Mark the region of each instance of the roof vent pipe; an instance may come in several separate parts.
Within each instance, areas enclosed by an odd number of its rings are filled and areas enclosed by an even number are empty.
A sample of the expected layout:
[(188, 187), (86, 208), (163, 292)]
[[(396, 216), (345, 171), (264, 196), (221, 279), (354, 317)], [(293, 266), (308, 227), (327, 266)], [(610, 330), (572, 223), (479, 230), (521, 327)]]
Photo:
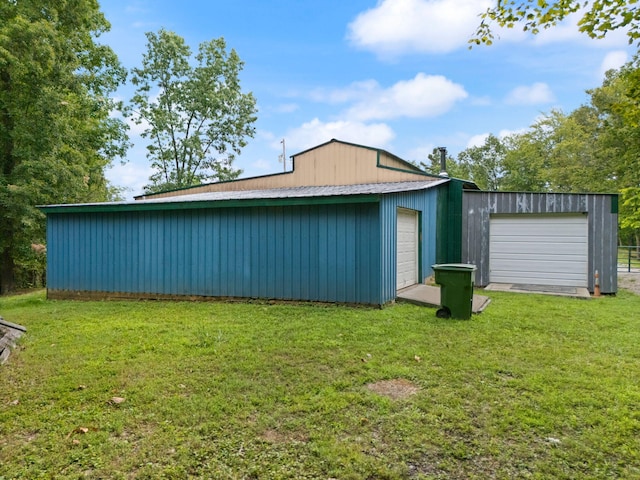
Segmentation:
[(447, 151), (446, 147), (439, 147), (438, 149), (440, 153), (440, 170), (439, 175), (441, 176), (448, 177), (448, 174), (446, 170), (446, 157)]

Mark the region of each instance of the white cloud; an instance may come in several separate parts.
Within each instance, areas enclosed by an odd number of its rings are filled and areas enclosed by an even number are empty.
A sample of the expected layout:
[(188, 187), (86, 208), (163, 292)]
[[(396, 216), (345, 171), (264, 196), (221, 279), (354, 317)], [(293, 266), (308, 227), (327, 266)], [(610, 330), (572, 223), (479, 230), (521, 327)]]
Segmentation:
[(380, 90), (380, 87), (377, 81), (371, 79), (367, 80), (354, 82), (345, 88), (328, 90), (324, 88), (319, 88), (312, 91), (310, 96), (313, 101), (333, 104), (337, 104), (360, 100), (369, 96), (373, 93)]
[[(470, 137), (467, 141), (466, 148), (479, 147), (483, 145), (490, 134), (489, 132), (484, 132), (486, 133), (477, 134)], [(526, 132), (529, 128), (523, 128), (521, 129), (512, 130), (504, 129), (499, 131), (497, 135), (493, 134), (498, 138), (502, 140), (509, 136), (516, 134), (521, 134)]]
[(553, 102), (555, 98), (549, 86), (546, 83), (538, 82), (528, 86), (520, 86), (512, 90), (507, 96), (505, 100), (506, 103), (512, 105), (535, 105)]
[[(478, 16), (496, 3), (492, 0), (379, 0), (376, 6), (359, 14), (348, 26), (347, 38), (356, 47), (371, 51), (382, 57), (394, 57), (410, 53), (446, 53), (467, 47), (469, 39), (473, 36), (482, 19)], [(497, 42), (530, 42), (539, 46), (561, 43), (578, 43), (592, 47), (603, 48), (622, 47), (627, 44), (626, 30), (622, 29), (609, 32), (605, 38), (595, 41), (586, 34), (579, 31), (578, 22), (587, 10), (580, 10), (551, 28), (544, 29), (534, 36), (522, 31), (522, 26), (517, 24), (512, 28), (503, 28), (493, 23), (492, 30)]]
[(467, 97), (467, 93), (462, 86), (453, 82), (442, 76), (431, 76), (420, 72), (414, 79), (399, 82), (387, 89), (382, 89), (378, 86), (370, 89), (365, 97), (349, 109), (346, 114), (348, 118), (359, 121), (389, 119), (402, 117), (419, 118), (438, 116), (450, 110), (456, 102)]
[(286, 135), (287, 147), (297, 151), (301, 151), (326, 142), (334, 138), (344, 141), (373, 146), (380, 148), (386, 148), (391, 140), (395, 138), (395, 134), (391, 128), (384, 123), (368, 124), (352, 121), (345, 121), (323, 122), (316, 118), (315, 119), (289, 131)]
[(601, 64), (600, 69), (600, 76), (603, 77), (605, 73), (609, 70), (614, 69), (618, 69), (624, 65), (628, 61), (628, 57), (627, 52), (620, 50), (616, 50), (608, 53), (604, 58)]
[(489, 133), (484, 133), (480, 134), (474, 135), (473, 136), (469, 138), (466, 148), (478, 147), (483, 145), (488, 137), (489, 137)]
[(373, 51), (382, 56), (393, 56), (409, 52), (446, 53), (465, 46), (480, 22), (479, 15), (494, 2), (487, 0), (382, 0), (373, 8), (361, 13), (348, 26), (348, 38), (355, 46)]
[(131, 161), (123, 165), (118, 162), (106, 170), (106, 178), (114, 185), (123, 187), (134, 195), (140, 195), (143, 191), (143, 187), (149, 183), (149, 178), (153, 172), (153, 170), (144, 159), (139, 162)]
[(520, 135), (526, 133), (530, 129), (527, 127), (518, 129), (513, 130), (507, 129), (500, 130), (498, 134), (498, 138), (503, 139), (512, 135)]

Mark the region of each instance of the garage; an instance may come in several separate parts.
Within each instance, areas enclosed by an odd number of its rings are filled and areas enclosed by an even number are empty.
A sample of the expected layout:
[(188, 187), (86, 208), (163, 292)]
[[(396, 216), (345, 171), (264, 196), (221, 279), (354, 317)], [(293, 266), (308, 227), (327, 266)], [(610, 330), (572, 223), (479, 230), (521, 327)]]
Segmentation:
[(490, 283), (528, 284), (583, 287), (588, 286), (588, 231), (587, 214), (554, 214), (544, 215), (524, 215), (492, 216), (490, 220)]
[(397, 212), (397, 289), (401, 289), (418, 283), (418, 217), (417, 212), (409, 209), (399, 208)]

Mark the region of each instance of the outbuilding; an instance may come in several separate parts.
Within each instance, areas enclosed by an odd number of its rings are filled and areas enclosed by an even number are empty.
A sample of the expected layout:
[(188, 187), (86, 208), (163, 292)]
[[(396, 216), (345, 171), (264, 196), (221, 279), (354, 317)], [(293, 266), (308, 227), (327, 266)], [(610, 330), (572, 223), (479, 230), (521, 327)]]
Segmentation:
[(334, 140), (294, 156), (292, 172), (212, 184), (139, 198), (135, 201), (73, 205), (52, 205), (41, 208), (47, 213), (48, 271), (47, 280), (48, 298), (251, 298), (383, 305), (395, 299), (397, 290), (423, 281), (432, 274), (432, 263), (460, 261), (462, 219), (460, 214), (463, 190), (477, 188), (473, 183), (428, 174), (384, 150)]
[(463, 198), (463, 232), (462, 261), (477, 265), (475, 284), (483, 287), (491, 283), (501, 283), (521, 285), (542, 285), (562, 287), (584, 287), (593, 293), (597, 275), (601, 293), (615, 293), (617, 289), (617, 233), (618, 199), (617, 194), (591, 194), (465, 191)]
[(337, 140), (333, 140), (293, 156), (293, 169), (289, 172), (196, 186), (185, 189), (140, 196), (129, 202), (41, 206), (47, 217), (47, 289), (49, 298), (250, 298), (383, 305), (396, 299), (398, 290), (426, 281), (435, 263), (470, 263), (476, 265), (475, 286), (501, 283), (585, 287), (594, 292), (596, 270), (602, 293), (616, 293), (617, 195), (504, 192), (480, 192), (472, 182), (428, 174), (387, 151)]

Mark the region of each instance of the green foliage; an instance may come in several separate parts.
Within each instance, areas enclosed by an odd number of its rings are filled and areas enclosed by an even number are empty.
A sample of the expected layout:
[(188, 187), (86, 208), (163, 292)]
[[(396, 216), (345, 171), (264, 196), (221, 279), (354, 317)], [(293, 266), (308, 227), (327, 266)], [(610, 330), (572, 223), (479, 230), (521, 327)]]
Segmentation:
[(602, 133), (601, 124), (597, 110), (590, 106), (583, 106), (568, 115), (558, 110), (554, 110), (540, 119), (525, 132), (512, 135), (505, 140), (506, 150), (504, 164), (505, 171), (502, 188), (509, 190), (567, 192), (611, 192), (617, 189), (615, 157), (611, 156), (603, 147), (599, 139)]
[(547, 186), (547, 181), (545, 177), (546, 167), (545, 162), (549, 157), (545, 133), (542, 129), (534, 128), (525, 133), (512, 135), (504, 140), (507, 149), (504, 161), (505, 175), (500, 188), (509, 191), (521, 191), (540, 192), (545, 190)]
[(633, 245), (640, 246), (640, 187), (627, 187), (620, 191), (621, 196), (620, 203), (620, 221), (621, 237), (627, 241), (623, 242), (628, 245)]
[(640, 186), (640, 113), (640, 59), (636, 58), (618, 70), (612, 70), (608, 72), (602, 86), (589, 91), (591, 103), (598, 113), (600, 126), (597, 145), (601, 150), (600, 161), (605, 162), (619, 189)]
[[(489, 308), (469, 321), (438, 320), (433, 309), (399, 303), (381, 310), (335, 306), (201, 303), (193, 302), (92, 302), (46, 301), (43, 294), (0, 298), (0, 311), (6, 320), (28, 327), (16, 350), (0, 371), (0, 478), (139, 478), (382, 479), (523, 478), (586, 479), (639, 478), (640, 384), (638, 309), (640, 298), (624, 291), (615, 296), (589, 300), (492, 292)], [(375, 382), (399, 379), (415, 387), (414, 394), (396, 400), (369, 388)]]
[(468, 173), (467, 178), (473, 181), (477, 184), (479, 188), (486, 190), (496, 190), (500, 189), (504, 173), (504, 160), (506, 150), (500, 139), (491, 134), (485, 140), (484, 145), (467, 148), (458, 155), (458, 163), (462, 171)]
[(133, 69), (132, 83), (137, 87), (130, 112), (137, 123), (147, 126), (142, 136), (150, 140), (147, 156), (156, 172), (150, 178), (152, 184), (144, 188), (149, 192), (186, 187), (206, 181), (217, 181), (234, 179), (242, 172), (231, 167), (233, 160), (246, 144), (246, 137), (253, 137), (256, 108), (254, 95), (242, 93), (239, 77), (243, 64), (234, 49), (227, 53), (225, 40), (221, 38), (202, 43), (194, 58), (196, 66), (192, 66), (191, 50), (182, 37), (162, 29), (157, 33), (147, 32), (147, 51), (144, 55), (141, 68)]
[(538, 34), (541, 30), (551, 28), (568, 16), (581, 10), (584, 12), (578, 23), (578, 29), (592, 38), (603, 38), (611, 31), (625, 27), (630, 44), (640, 39), (640, 11), (637, 7), (638, 0), (558, 0), (554, 1), (538, 0), (497, 0), (496, 6), (490, 8), (481, 16), (482, 21), (470, 43), (477, 45), (482, 44), (491, 45), (494, 39), (493, 26), (495, 24), (501, 27), (513, 28), (520, 24), (523, 31)]
[(95, 0), (59, 1), (26, 0), (18, 2), (2, 2), (0, 6), (0, 291), (10, 290), (15, 284), (16, 268), (25, 269), (30, 261), (25, 253), (32, 243), (44, 243), (44, 216), (34, 207), (39, 204), (105, 200), (109, 189), (103, 170), (115, 157), (123, 155), (127, 147), (125, 125), (109, 115), (118, 105), (108, 97), (126, 77), (111, 49), (96, 43), (95, 39), (109, 27)]

